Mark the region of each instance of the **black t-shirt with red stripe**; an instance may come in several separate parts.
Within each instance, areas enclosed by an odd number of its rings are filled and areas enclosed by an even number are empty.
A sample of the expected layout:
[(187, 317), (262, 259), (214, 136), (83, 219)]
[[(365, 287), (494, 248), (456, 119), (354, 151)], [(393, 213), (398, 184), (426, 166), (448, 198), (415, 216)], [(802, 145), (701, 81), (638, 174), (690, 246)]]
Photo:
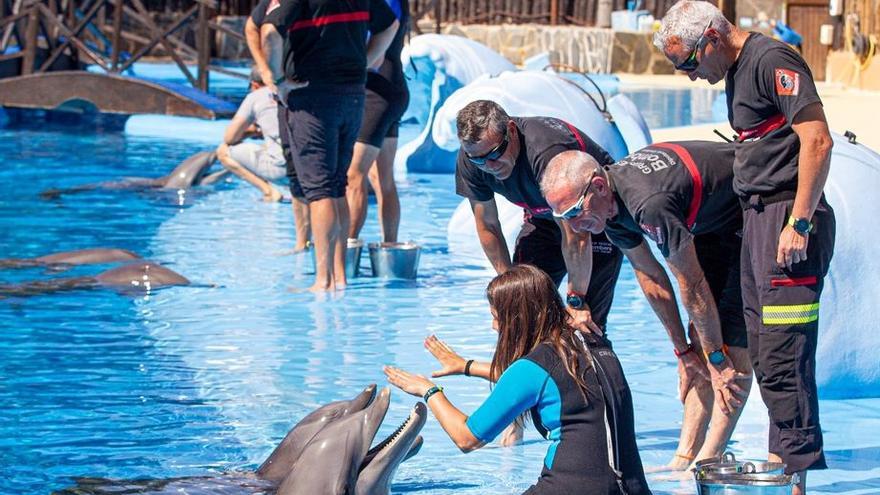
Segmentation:
[(261, 27), (264, 23), (266, 19), (267, 11), (269, 6), (270, 0), (259, 0), (252, 10), (250, 16), (252, 20), (257, 27)]
[(741, 207), (732, 187), (735, 148), (733, 144), (702, 141), (656, 143), (632, 154), (606, 169), (612, 183), (618, 208), (618, 215), (607, 222), (605, 233), (614, 244), (623, 249), (631, 249), (640, 245), (644, 234), (656, 243), (664, 256), (669, 256), (698, 234), (713, 232), (727, 232), (740, 229), (742, 224)]
[(797, 187), (798, 163), (800, 140), (791, 125), (798, 113), (810, 104), (821, 103), (809, 67), (799, 54), (782, 42), (753, 32), (746, 41), (737, 60), (726, 74), (726, 93), (730, 124), (739, 135), (741, 141), (736, 151), (734, 189), (741, 196), (760, 194), (766, 195), (783, 191), (795, 191)]
[(272, 23), (285, 39), (284, 50), (285, 75), (289, 78), (308, 82), (312, 85), (319, 84), (364, 84), (366, 80), (366, 41), (368, 32), (378, 33), (388, 28), (395, 20), (394, 13), (384, 0), (271, 0), (265, 21)]
[(547, 117), (511, 117), (518, 129), (520, 148), (512, 174), (507, 179), (501, 180), (479, 169), (469, 161), (463, 149), (458, 152), (456, 171), (456, 194), (475, 201), (487, 201), (494, 198), (494, 193), (500, 194), (513, 203), (524, 208), (533, 217), (552, 219), (552, 210), (541, 193), (539, 183), (542, 174), (551, 159), (561, 152), (569, 150), (581, 150), (591, 155), (602, 165), (613, 164), (614, 160), (604, 149), (575, 127), (559, 119)]

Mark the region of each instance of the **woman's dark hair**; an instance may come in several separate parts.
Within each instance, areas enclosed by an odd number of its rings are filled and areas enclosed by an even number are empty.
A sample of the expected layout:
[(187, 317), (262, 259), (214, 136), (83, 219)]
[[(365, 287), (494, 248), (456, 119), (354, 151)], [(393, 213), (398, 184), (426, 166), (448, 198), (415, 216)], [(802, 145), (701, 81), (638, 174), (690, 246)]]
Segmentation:
[(491, 281), (487, 289), (488, 300), (498, 322), (498, 340), (490, 371), (493, 383), (516, 360), (528, 354), (543, 342), (549, 344), (560, 357), (566, 370), (578, 386), (586, 400), (587, 387), (582, 375), (584, 371), (580, 359), (583, 355), (587, 367), (591, 366), (591, 359), (588, 351), (570, 323), (570, 318), (564, 306), (556, 286), (546, 273), (532, 265), (520, 264), (514, 266)]

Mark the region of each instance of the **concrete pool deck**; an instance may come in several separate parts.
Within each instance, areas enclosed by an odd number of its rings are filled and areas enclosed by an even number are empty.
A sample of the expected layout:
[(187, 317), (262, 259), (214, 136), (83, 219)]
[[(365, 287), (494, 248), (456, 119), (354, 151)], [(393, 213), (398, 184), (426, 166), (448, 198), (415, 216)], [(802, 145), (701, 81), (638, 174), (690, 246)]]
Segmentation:
[[(876, 128), (877, 116), (873, 111), (880, 111), (880, 92), (847, 88), (838, 84), (819, 82), (817, 86), (831, 130), (842, 135), (848, 130), (855, 133), (859, 142), (880, 153), (880, 134)], [(727, 135), (734, 133), (726, 123), (715, 123), (651, 130), (655, 142), (694, 139), (719, 140), (718, 136), (714, 134), (713, 129), (717, 129)], [(684, 75), (641, 75), (619, 74), (621, 82), (626, 85), (665, 88), (693, 88), (698, 87), (724, 89), (723, 82), (711, 87), (706, 81), (691, 81)]]

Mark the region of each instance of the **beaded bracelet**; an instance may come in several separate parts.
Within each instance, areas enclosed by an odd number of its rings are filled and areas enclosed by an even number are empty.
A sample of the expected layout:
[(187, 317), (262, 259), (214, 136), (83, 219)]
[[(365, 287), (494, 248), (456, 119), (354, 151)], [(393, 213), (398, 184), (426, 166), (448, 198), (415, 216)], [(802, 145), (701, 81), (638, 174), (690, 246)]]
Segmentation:
[(443, 387), (435, 386), (431, 388), (424, 394), (423, 399), (426, 403), (428, 402), (429, 398), (435, 394), (443, 391)]

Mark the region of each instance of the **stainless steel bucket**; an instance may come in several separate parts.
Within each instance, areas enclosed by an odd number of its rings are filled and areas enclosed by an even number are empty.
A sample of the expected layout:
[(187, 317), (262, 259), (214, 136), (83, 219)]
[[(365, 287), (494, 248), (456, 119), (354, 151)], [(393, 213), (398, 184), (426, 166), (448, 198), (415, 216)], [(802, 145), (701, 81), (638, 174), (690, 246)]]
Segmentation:
[(767, 462), (745, 462), (737, 461), (732, 453), (728, 452), (721, 457), (699, 461), (693, 471), (699, 495), (790, 495), (794, 486), (799, 482), (797, 474), (789, 475), (784, 474), (785, 465), (781, 463)]
[(405, 243), (369, 243), (369, 251), (373, 276), (383, 278), (416, 279), (420, 255), (420, 247), (413, 242)]
[[(346, 278), (355, 278), (360, 276), (360, 263), (362, 251), (365, 243), (359, 239), (348, 239), (347, 244), (345, 266)], [(315, 249), (313, 245), (310, 248), (312, 259), (313, 269), (316, 269)]]

